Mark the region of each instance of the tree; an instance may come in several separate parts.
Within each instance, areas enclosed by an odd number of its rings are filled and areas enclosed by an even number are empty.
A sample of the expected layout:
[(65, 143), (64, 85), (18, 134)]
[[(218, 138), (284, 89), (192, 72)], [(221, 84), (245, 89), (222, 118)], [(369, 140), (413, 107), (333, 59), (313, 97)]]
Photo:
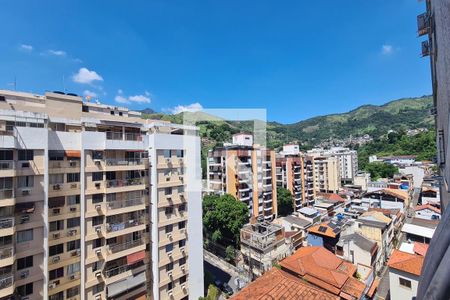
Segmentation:
[(230, 244), (236, 248), (239, 244), (240, 230), (249, 220), (249, 213), (247, 205), (237, 200), (233, 196), (226, 194), (222, 196), (212, 195), (208, 195), (203, 198), (203, 224), (207, 235), (210, 236), (213, 241), (224, 245), (230, 245)]
[(281, 216), (287, 216), (293, 213), (294, 209), (293, 197), (291, 193), (288, 189), (282, 188), (277, 188), (277, 193), (278, 211), (278, 215)]
[(233, 261), (234, 261), (236, 253), (235, 252), (235, 248), (233, 246), (229, 245), (230, 246), (227, 246), (225, 250), (226, 254), (226, 260), (230, 262)]
[(394, 165), (382, 162), (371, 162), (373, 163), (368, 163), (365, 167), (366, 171), (370, 172), (371, 178), (375, 180), (379, 178), (392, 178), (394, 174), (398, 173), (398, 168)]
[(208, 288), (207, 296), (205, 297), (199, 297), (199, 300), (217, 300), (219, 296), (220, 292), (218, 288), (212, 284), (210, 284)]

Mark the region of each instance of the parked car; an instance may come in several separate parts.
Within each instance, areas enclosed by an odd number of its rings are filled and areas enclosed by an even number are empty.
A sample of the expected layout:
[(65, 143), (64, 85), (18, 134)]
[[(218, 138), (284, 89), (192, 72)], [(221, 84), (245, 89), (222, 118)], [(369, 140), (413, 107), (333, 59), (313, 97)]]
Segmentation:
[(224, 284), (223, 282), (222, 288), (223, 292), (230, 296), (234, 293), (232, 288), (225, 282)]

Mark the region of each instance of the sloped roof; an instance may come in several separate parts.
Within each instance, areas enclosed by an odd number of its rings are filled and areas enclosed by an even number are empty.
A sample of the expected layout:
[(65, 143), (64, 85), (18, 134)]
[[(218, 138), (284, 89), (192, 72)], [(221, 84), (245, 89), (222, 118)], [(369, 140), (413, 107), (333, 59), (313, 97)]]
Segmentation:
[(230, 298), (234, 300), (255, 300), (266, 299), (305, 300), (339, 300), (339, 297), (313, 286), (298, 278), (276, 268), (273, 268), (257, 279), (248, 285), (242, 290)]
[(372, 253), (378, 246), (376, 242), (372, 241), (361, 235), (357, 233), (353, 233), (348, 235), (344, 236), (341, 237), (342, 240), (350, 241), (350, 240), (354, 242), (358, 247), (364, 250)]
[(418, 211), (428, 209), (436, 213), (441, 214), (441, 210), (438, 208), (429, 204), (425, 204), (425, 205), (416, 206), (415, 211)]
[(307, 230), (309, 231), (307, 232), (322, 236), (328, 236), (326, 237), (336, 238), (337, 236), (337, 234), (340, 233), (340, 228), (338, 233), (334, 228), (333, 228), (328, 224), (330, 223), (320, 223), (320, 224), (313, 226)]
[(392, 219), (386, 216), (381, 212), (377, 211), (369, 211), (364, 213), (358, 218), (369, 220), (381, 222), (387, 224), (389, 224), (392, 220)]
[(425, 256), (427, 252), (429, 245), (427, 244), (416, 242), (415, 241), (413, 249), (414, 253), (419, 254), (417, 255)]
[(322, 197), (328, 200), (341, 202), (345, 202), (345, 199), (344, 199), (340, 196), (338, 194), (332, 193), (317, 193), (317, 195)]
[(311, 222), (302, 218), (297, 217), (293, 216), (287, 216), (283, 218), (285, 219), (284, 220), (288, 222), (299, 226), (304, 228), (309, 226), (310, 224), (311, 226)]
[(322, 247), (302, 247), (292, 255), (280, 262), (281, 267), (292, 274), (296, 274), (311, 283), (337, 295), (343, 293), (353, 295), (358, 298), (362, 295), (365, 285), (352, 277), (356, 270), (356, 266), (339, 258), (329, 251)]
[(419, 255), (407, 253), (395, 249), (392, 254), (388, 262), (388, 266), (391, 268), (415, 275), (420, 276), (424, 259), (424, 257)]

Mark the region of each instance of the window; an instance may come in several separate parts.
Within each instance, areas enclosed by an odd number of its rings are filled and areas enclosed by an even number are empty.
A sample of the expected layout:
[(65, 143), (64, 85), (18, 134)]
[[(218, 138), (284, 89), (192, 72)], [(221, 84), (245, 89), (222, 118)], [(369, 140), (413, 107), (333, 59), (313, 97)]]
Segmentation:
[(72, 298), (70, 297), (74, 297), (78, 295), (79, 295), (79, 286), (77, 286), (67, 289), (66, 294), (67, 299)]
[(59, 231), (64, 229), (64, 220), (59, 220), (51, 222), (50, 223), (49, 230), (50, 232), (55, 231)]
[(170, 244), (166, 245), (165, 249), (166, 251), (166, 253), (174, 251), (173, 250), (173, 244)]
[(185, 283), (187, 279), (186, 275), (185, 275), (181, 277), (180, 277), (179, 281), (181, 285), (182, 284)]
[(181, 266), (186, 264), (186, 259), (187, 258), (184, 257), (180, 258), (179, 263), (180, 267)]
[(168, 196), (166, 195), (171, 195), (172, 193), (172, 188), (168, 187), (170, 188), (165, 188), (165, 195)]
[(106, 195), (106, 200), (107, 202), (111, 202), (116, 201), (116, 193), (111, 193)]
[(17, 180), (18, 188), (32, 188), (34, 185), (34, 176), (20, 176), (16, 178), (18, 179)]
[(56, 294), (51, 295), (47, 298), (50, 300), (64, 300), (64, 292), (62, 291)]
[(48, 201), (48, 207), (51, 208), (60, 207), (64, 206), (65, 202), (65, 199), (63, 195), (62, 197), (57, 197), (49, 198)]
[(49, 150), (48, 153), (50, 162), (51, 161), (63, 161), (64, 159), (65, 152), (63, 151), (53, 150)]
[(185, 247), (186, 243), (186, 240), (184, 239), (182, 240), (180, 240), (179, 243), (179, 248)]
[(169, 150), (165, 150), (164, 149), (163, 154), (165, 158), (170, 158), (171, 156), (171, 151)]
[(12, 189), (13, 182), (12, 177), (2, 177), (4, 178), (0, 178), (0, 188), (1, 190), (8, 189)]
[(411, 287), (411, 281), (403, 278), (399, 277), (399, 284), (402, 286), (410, 289)]
[(11, 150), (0, 150), (0, 160), (13, 160), (13, 151)]
[(104, 289), (104, 285), (105, 284), (101, 283), (96, 285), (93, 287), (93, 294), (96, 294), (102, 292)]
[(80, 173), (67, 173), (67, 181), (68, 183), (75, 182), (79, 182), (80, 180)]
[(94, 249), (100, 247), (102, 247), (102, 239), (100, 238), (93, 240), (93, 247)]
[(101, 269), (102, 267), (102, 263), (101, 261), (97, 261), (93, 263), (92, 270), (94, 272)]
[(71, 275), (75, 273), (80, 272), (80, 262), (76, 262), (78, 263), (71, 264), (67, 266), (67, 275)]
[(16, 289), (17, 294), (22, 297), (33, 294), (33, 282), (29, 283), (21, 286), (18, 286)]
[(165, 209), (165, 213), (166, 215), (173, 214), (173, 207), (169, 206), (171, 207), (166, 207)]
[(64, 245), (62, 244), (57, 244), (59, 245), (50, 246), (49, 249), (49, 256), (52, 256), (60, 254), (64, 252)]
[(173, 282), (169, 282), (168, 287), (168, 289), (169, 291), (173, 289), (174, 285)]
[(184, 150), (176, 150), (176, 155), (178, 158), (182, 158), (184, 155)]
[(184, 221), (182, 221), (178, 223), (178, 228), (181, 229), (185, 228), (186, 226), (186, 222)]
[(79, 227), (80, 225), (80, 218), (78, 217), (74, 218), (71, 218), (67, 219), (67, 228)]
[(27, 229), (29, 230), (18, 231), (17, 234), (17, 241), (15, 242), (20, 243), (25, 242), (33, 240), (33, 229)]
[(18, 160), (21, 161), (33, 160), (34, 158), (34, 151), (32, 150), (18, 150)]
[(101, 151), (92, 151), (92, 158), (95, 160), (102, 160), (103, 158), (103, 152)]
[(103, 224), (104, 218), (103, 216), (96, 216), (92, 218), (92, 226), (97, 226)]
[(50, 129), (54, 131), (65, 131), (65, 124), (63, 123), (50, 123), (49, 126)]
[(64, 268), (62, 267), (59, 268), (54, 270), (49, 271), (49, 279), (52, 280), (59, 278), (64, 276)]
[(54, 185), (55, 184), (63, 184), (64, 182), (64, 174), (49, 174), (49, 183)]
[(28, 257), (21, 258), (17, 260), (17, 270), (21, 270), (27, 268), (29, 268), (33, 266), (33, 256), (26, 256)]
[(171, 261), (170, 263), (166, 265), (166, 271), (170, 271), (173, 270), (174, 265), (173, 264)]
[(99, 203), (103, 202), (103, 194), (96, 194), (92, 195), (92, 203)]
[(184, 204), (180, 204), (178, 208), (179, 212), (185, 212), (186, 210), (186, 205)]
[(75, 240), (73, 241), (67, 242), (67, 251), (71, 251), (75, 250), (80, 249), (80, 240)]
[(67, 196), (67, 205), (75, 205), (80, 204), (80, 195), (69, 195), (71, 196)]
[(171, 224), (167, 225), (165, 227), (165, 232), (168, 233), (172, 232), (173, 230), (173, 225)]
[(92, 181), (102, 181), (103, 179), (103, 172), (93, 172), (92, 175)]

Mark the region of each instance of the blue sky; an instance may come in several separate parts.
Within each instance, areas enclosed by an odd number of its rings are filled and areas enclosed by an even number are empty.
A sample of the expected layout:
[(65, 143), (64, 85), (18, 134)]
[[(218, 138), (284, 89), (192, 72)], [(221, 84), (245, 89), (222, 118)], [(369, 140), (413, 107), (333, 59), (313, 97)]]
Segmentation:
[(63, 77), (67, 91), (95, 96), (105, 103), (124, 105), (134, 109), (150, 107), (158, 111), (179, 111), (184, 109), (213, 108), (266, 108), (269, 120), (290, 123), (313, 116), (347, 111), (363, 104), (380, 104), (403, 97), (431, 94), (429, 60), (420, 58), (420, 41), (416, 33), (416, 16), (424, 10), (424, 4), (414, 0), (340, 1), (326, 0), (304, 1), (244, 1), (240, 0), (218, 1), (127, 1), (109, 0), (71, 1), (3, 0), (0, 5), (0, 37), (0, 89), (12, 89), (11, 82), (17, 77), (17, 90), (42, 93), (46, 90), (63, 90)]

